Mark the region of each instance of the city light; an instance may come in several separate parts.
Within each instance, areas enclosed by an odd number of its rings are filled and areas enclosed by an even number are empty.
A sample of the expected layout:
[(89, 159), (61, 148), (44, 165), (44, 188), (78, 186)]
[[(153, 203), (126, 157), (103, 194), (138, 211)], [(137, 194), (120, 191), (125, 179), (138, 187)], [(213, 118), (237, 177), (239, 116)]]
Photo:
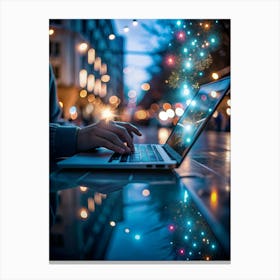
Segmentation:
[(87, 95), (87, 91), (84, 89), (80, 91), (80, 96), (81, 98), (85, 98)]
[(109, 103), (114, 104), (118, 103), (119, 99), (117, 96), (114, 95), (109, 98)]
[(78, 51), (81, 53), (85, 53), (86, 52), (88, 48), (88, 44), (84, 42), (82, 44), (81, 42), (78, 46)]
[(137, 96), (137, 92), (134, 90), (130, 90), (128, 93), (128, 97), (131, 98), (135, 98)]
[(173, 118), (175, 115), (175, 113), (173, 109), (168, 109), (166, 112), (169, 118)]
[(88, 212), (86, 208), (82, 208), (81, 210), (80, 208), (80, 217), (83, 219), (87, 219), (88, 217)]
[(166, 112), (165, 111), (161, 111), (159, 114), (159, 119), (163, 121), (166, 121), (168, 118), (168, 116)]
[(215, 91), (211, 91), (210, 95), (214, 98), (218, 97), (217, 96), (217, 92)]
[(107, 73), (107, 64), (106, 63), (102, 63), (101, 67), (100, 68), (100, 74), (103, 75)]
[(227, 108), (226, 111), (227, 115), (229, 115), (230, 117), (231, 113), (231, 108)]
[(147, 118), (148, 116), (146, 111), (142, 109), (143, 110), (140, 110), (136, 111), (134, 115), (137, 120), (143, 120)]
[(117, 37), (113, 34), (110, 34), (108, 38), (110, 39), (108, 40), (113, 40)]
[(175, 111), (176, 115), (179, 117), (183, 115), (184, 111), (182, 108), (176, 108)]
[(94, 69), (95, 71), (99, 71), (101, 68), (101, 58), (100, 57), (96, 57), (94, 64)]
[(89, 48), (88, 55), (88, 62), (89, 64), (93, 64), (95, 60), (95, 49), (91, 48), (90, 50)]
[(147, 91), (150, 89), (150, 84), (148, 83), (143, 83), (141, 86), (142, 90)]
[(50, 36), (54, 34), (54, 29), (49, 29), (49, 34)]
[(110, 221), (110, 226), (115, 227), (116, 226), (116, 222), (114, 221)]
[(141, 238), (142, 237), (138, 234), (137, 234), (134, 236), (135, 240), (140, 240)]
[(142, 194), (144, 197), (148, 197), (150, 195), (150, 191), (148, 189), (144, 189), (142, 192)]
[(100, 94), (99, 94), (101, 98), (105, 97), (107, 94), (107, 85), (105, 84), (101, 84), (101, 89)]
[(106, 83), (107, 82), (111, 81), (110, 80), (110, 76), (106, 74), (101, 76), (101, 81)]
[(126, 26), (123, 28), (124, 32), (127, 32), (125, 33), (129, 32), (129, 28), (130, 27)]
[(95, 79), (95, 76), (93, 74), (89, 74), (91, 75), (88, 75), (87, 84), (87, 89), (90, 93), (91, 92), (94, 90)]
[(87, 187), (83, 186), (80, 186), (81, 193), (82, 192), (86, 192), (87, 191)]
[(214, 72), (213, 74), (212, 72), (212, 78), (215, 80), (219, 79), (219, 75), (218, 74)]
[(88, 200), (88, 209), (92, 212), (96, 211), (95, 210), (95, 203), (93, 198), (91, 197), (89, 197)]
[(84, 69), (82, 69), (79, 73), (79, 79), (80, 87), (82, 88), (86, 87), (87, 83), (87, 71)]
[(212, 190), (210, 196), (210, 204), (212, 208), (216, 208), (218, 201), (218, 194), (216, 190)]

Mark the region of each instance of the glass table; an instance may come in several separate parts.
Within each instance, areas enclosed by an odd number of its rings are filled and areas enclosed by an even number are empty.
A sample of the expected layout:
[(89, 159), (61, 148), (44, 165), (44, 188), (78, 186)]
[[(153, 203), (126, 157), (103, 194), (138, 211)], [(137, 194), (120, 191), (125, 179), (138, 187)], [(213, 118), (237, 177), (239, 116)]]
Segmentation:
[(50, 261), (180, 261), (230, 261), (230, 133), (205, 132), (201, 136), (189, 155), (184, 161), (180, 168), (168, 171), (147, 171), (135, 170), (123, 171), (81, 170), (72, 169), (54, 170), (50, 175)]

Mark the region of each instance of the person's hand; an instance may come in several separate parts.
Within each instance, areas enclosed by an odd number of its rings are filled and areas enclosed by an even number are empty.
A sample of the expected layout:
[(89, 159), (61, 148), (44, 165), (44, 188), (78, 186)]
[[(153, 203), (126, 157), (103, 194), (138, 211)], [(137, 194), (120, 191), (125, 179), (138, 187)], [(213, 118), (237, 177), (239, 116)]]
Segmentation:
[(134, 151), (133, 138), (133, 134), (140, 136), (143, 134), (138, 130), (138, 128), (131, 124), (126, 122), (122, 122), (108, 121), (103, 120), (99, 122), (79, 129), (77, 139), (77, 149), (79, 152), (88, 150), (94, 148), (100, 147), (104, 147), (119, 153), (129, 153)]

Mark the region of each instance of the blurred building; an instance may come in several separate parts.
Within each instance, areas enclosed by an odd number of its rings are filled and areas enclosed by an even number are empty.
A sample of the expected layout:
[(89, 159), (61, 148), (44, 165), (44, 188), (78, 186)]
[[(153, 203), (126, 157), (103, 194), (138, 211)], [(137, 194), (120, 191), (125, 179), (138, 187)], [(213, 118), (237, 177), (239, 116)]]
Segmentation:
[(102, 112), (106, 111), (107, 114), (118, 109), (122, 104), (124, 96), (123, 92), (124, 88), (123, 76), (124, 58), (123, 60), (124, 45), (123, 38), (115, 34), (115, 28), (112, 20), (102, 19), (94, 20), (82, 19), (66, 20), (51, 19), (49, 26), (49, 57), (57, 79), (58, 96), (63, 112), (65, 118), (72, 120), (78, 123), (88, 123), (102, 117)]

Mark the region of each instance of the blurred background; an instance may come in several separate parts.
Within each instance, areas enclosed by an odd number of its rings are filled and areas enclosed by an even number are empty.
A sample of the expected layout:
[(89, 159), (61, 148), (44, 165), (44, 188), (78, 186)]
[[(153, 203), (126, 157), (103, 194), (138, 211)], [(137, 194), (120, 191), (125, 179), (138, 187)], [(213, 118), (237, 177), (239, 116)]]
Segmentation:
[[(216, 19), (193, 19), (189, 20), (181, 19), (144, 19), (50, 19), (49, 24), (49, 58), (56, 77), (59, 102), (62, 109), (64, 118), (80, 126), (84, 126), (105, 118), (115, 120), (128, 121), (142, 127), (169, 128), (176, 124), (200, 84), (213, 81), (230, 73), (230, 20)], [(207, 130), (222, 131), (230, 131), (231, 100), (229, 95), (222, 102), (207, 126)]]

